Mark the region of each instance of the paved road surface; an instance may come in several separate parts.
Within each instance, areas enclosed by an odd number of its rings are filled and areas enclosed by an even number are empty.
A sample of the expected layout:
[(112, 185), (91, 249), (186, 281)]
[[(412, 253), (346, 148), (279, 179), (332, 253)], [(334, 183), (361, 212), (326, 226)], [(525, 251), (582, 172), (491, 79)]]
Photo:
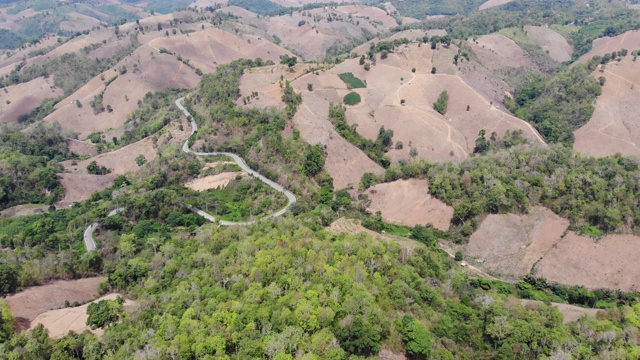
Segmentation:
[[(194, 152), (189, 147), (189, 139), (187, 139), (183, 145), (182, 150), (187, 153), (192, 153), (198, 156), (217, 155), (224, 155), (233, 159), (244, 171), (257, 178), (276, 190), (283, 193), (288, 199), (288, 204), (283, 208), (276, 212), (266, 216), (263, 218), (272, 218), (279, 217), (286, 213), (297, 200), (294, 194), (284, 188), (280, 185), (265, 177), (256, 171), (251, 169), (242, 158), (235, 154), (226, 152), (212, 152), (208, 153), (202, 152)], [(198, 127), (190, 113), (182, 106), (183, 97), (175, 101), (176, 106), (182, 111), (189, 121), (192, 128), (191, 135), (198, 131)], [(257, 220), (242, 222), (233, 222), (221, 220), (218, 222), (222, 225), (229, 226), (235, 226), (250, 225), (262, 219)], [(215, 217), (203, 211), (192, 206), (189, 206), (189, 209), (206, 218), (210, 221), (215, 222)]]
[[(245, 226), (250, 225), (267, 218), (274, 218), (279, 217), (286, 213), (297, 200), (295, 195), (278, 184), (260, 174), (256, 171), (250, 168), (242, 158), (235, 154), (226, 152), (213, 152), (209, 153), (192, 151), (189, 147), (189, 138), (198, 131), (198, 127), (192, 115), (183, 107), (182, 103), (184, 97), (175, 100), (176, 106), (180, 109), (187, 118), (191, 126), (191, 135), (184, 143), (182, 149), (184, 153), (191, 153), (197, 156), (220, 155), (224, 155), (233, 159), (244, 171), (257, 178), (276, 190), (283, 193), (287, 197), (288, 201), (287, 205), (283, 208), (258, 220), (242, 222), (234, 222), (222, 220), (218, 220), (219, 224), (225, 226)], [(96, 250), (96, 245), (93, 236), (94, 231), (98, 228), (97, 221), (86, 228), (84, 234), (84, 241), (88, 252)], [(216, 222), (216, 218), (212, 215), (191, 205), (185, 204), (188, 209), (202, 216), (209, 221)], [(111, 211), (107, 216), (112, 216), (122, 212), (125, 208), (118, 208)]]

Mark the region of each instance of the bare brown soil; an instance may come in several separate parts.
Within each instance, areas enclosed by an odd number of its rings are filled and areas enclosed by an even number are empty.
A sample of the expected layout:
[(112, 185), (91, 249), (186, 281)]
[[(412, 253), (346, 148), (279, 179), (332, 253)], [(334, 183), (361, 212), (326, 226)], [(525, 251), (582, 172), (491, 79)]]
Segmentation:
[(92, 175), (84, 173), (63, 173), (58, 175), (62, 184), (65, 189), (65, 197), (56, 204), (57, 209), (71, 206), (75, 202), (79, 202), (88, 199), (93, 192), (101, 191), (113, 185), (113, 182), (116, 176), (115, 174), (99, 175)]
[(564, 37), (549, 27), (541, 26), (525, 26), (524, 29), (527, 33), (527, 37), (539, 44), (543, 50), (547, 51), (550, 57), (558, 62), (562, 62), (571, 60), (571, 55), (574, 50)]
[[(288, 15), (273, 17), (258, 17), (252, 12), (233, 6), (226, 7), (220, 11), (228, 12), (240, 17), (241, 30), (259, 37), (268, 38), (275, 36), (281, 39), (283, 45), (306, 59), (320, 59), (324, 57), (328, 48), (338, 43), (349, 44), (351, 39), (364, 38), (364, 30), (374, 34), (387, 31), (396, 24), (395, 20), (382, 9), (357, 5), (340, 6), (335, 9), (322, 8), (305, 11), (306, 16), (298, 12)], [(330, 12), (336, 15), (330, 23), (327, 19)], [(314, 17), (323, 19), (318, 22), (314, 22)], [(300, 21), (306, 21), (304, 25), (299, 26)]]
[(73, 12), (66, 15), (69, 19), (68, 21), (65, 21), (60, 24), (60, 29), (68, 31), (80, 31), (89, 30), (93, 27), (101, 25), (98, 19), (82, 14)]
[[(555, 307), (562, 313), (563, 317), (563, 324), (574, 322), (585, 316), (595, 318), (597, 314), (600, 310), (598, 309), (585, 308), (577, 306), (567, 304), (557, 303), (551, 303), (551, 305)], [(536, 308), (540, 307), (544, 305), (544, 303), (539, 301), (534, 300), (520, 299), (521, 303), (528, 308)]]
[(569, 225), (569, 221), (560, 217), (544, 207), (533, 207), (527, 215), (506, 214), (500, 215), (490, 215), (483, 221), (478, 229), (471, 237), (469, 242), (463, 250), (466, 254), (482, 263), (482, 267), (495, 275), (517, 280), (530, 272), (535, 263), (545, 256), (561, 239)]
[[(137, 142), (107, 153), (100, 154), (79, 162), (74, 166), (72, 161), (62, 162), (67, 172), (59, 175), (62, 184), (65, 188), (65, 197), (56, 205), (59, 207), (70, 206), (73, 202), (86, 200), (93, 192), (103, 190), (113, 185), (113, 181), (117, 175), (138, 171), (141, 167), (136, 164), (136, 158), (142, 154), (148, 162), (157, 159), (159, 146), (181, 146), (189, 135), (186, 124), (183, 124), (183, 130), (179, 130), (179, 126), (185, 120), (179, 119), (172, 122), (161, 131), (154, 146), (153, 135)], [(91, 175), (87, 173), (86, 166), (92, 161), (111, 170), (108, 175)]]
[(640, 243), (640, 238), (632, 235), (609, 235), (597, 240), (570, 232), (552, 248), (534, 268), (533, 273), (537, 276), (542, 276), (549, 280), (568, 285), (581, 285), (591, 289), (600, 288), (613, 288), (625, 291), (635, 291), (640, 290), (640, 269), (637, 265), (637, 250)]
[[(432, 50), (427, 46), (419, 47), (416, 43), (401, 47), (366, 72), (358, 63), (358, 59), (348, 60), (328, 70), (321, 70), (314, 74), (301, 75), (300, 70), (296, 69), (295, 74), (300, 75), (292, 84), (303, 97), (303, 102), (294, 118), (294, 124), (300, 131), (304, 139), (314, 144), (319, 143), (327, 146), (327, 169), (333, 177), (335, 188), (356, 187), (365, 172), (381, 173), (382, 169), (356, 148), (336, 133), (327, 118), (330, 104), (340, 103), (349, 91), (337, 74), (350, 72), (367, 83), (367, 89), (353, 89), (361, 95), (362, 103), (347, 107), (347, 122), (355, 126), (360, 134), (374, 140), (382, 126), (394, 131), (394, 142), (401, 141), (404, 145), (403, 149), (393, 149), (388, 153), (393, 161), (409, 160), (411, 147), (417, 148), (418, 156), (434, 161), (460, 160), (466, 158), (473, 147), (479, 131), (483, 129), (490, 133), (494, 131), (501, 137), (507, 130), (522, 130), (525, 137), (533, 141), (543, 141), (540, 136), (527, 122), (514, 117), (497, 105), (493, 105), (485, 95), (480, 93), (458, 76), (443, 74), (431, 74), (431, 59), (440, 53), (446, 53), (446, 57), (452, 57), (456, 50), (453, 46), (449, 49)], [(261, 72), (253, 72), (242, 79), (243, 96), (257, 88), (263, 106), (278, 104), (281, 90), (277, 84), (279, 79), (278, 70), (266, 68)], [(443, 117), (433, 109), (433, 104), (444, 89), (449, 93), (449, 109)], [(307, 84), (312, 84), (313, 91), (307, 90)], [(407, 103), (400, 105), (403, 98)]]
[(514, 0), (489, 0), (479, 6), (479, 10), (485, 10), (494, 7), (509, 3), (513, 1)]
[[(152, 52), (150, 48), (143, 46), (134, 52), (132, 56), (126, 58), (113, 69), (104, 73), (104, 81), (98, 76), (85, 85), (73, 94), (56, 105), (58, 109), (44, 119), (49, 122), (57, 121), (65, 128), (79, 133), (81, 140), (93, 132), (102, 132), (122, 126), (132, 112), (138, 108), (137, 102), (142, 99), (147, 92), (161, 90), (167, 87), (188, 88), (194, 87), (199, 81), (199, 77), (188, 67), (171, 55)], [(105, 111), (95, 115), (89, 103), (104, 90), (103, 103), (104, 107), (111, 106), (112, 112)], [(118, 69), (124, 65), (128, 71), (124, 74), (119, 74)], [(104, 83), (116, 76), (118, 77), (106, 87)], [(80, 100), (81, 108), (76, 104)]]
[(467, 43), (470, 45), (482, 64), (488, 68), (494, 70), (500, 70), (506, 67), (517, 68), (524, 66), (533, 67), (534, 65), (526, 56), (524, 51), (516, 42), (501, 34), (496, 33), (478, 37), (475, 43), (471, 38)]
[[(57, 121), (65, 128), (78, 132), (81, 139), (94, 132), (103, 132), (122, 126), (132, 112), (138, 108), (137, 102), (142, 99), (147, 92), (161, 90), (168, 87), (183, 88), (194, 88), (200, 79), (191, 68), (177, 59), (178, 56), (204, 72), (214, 72), (218, 65), (240, 58), (253, 58), (260, 57), (266, 60), (279, 61), (279, 55), (290, 53), (270, 42), (247, 35), (243, 38), (229, 32), (209, 27), (204, 30), (194, 32), (187, 35), (175, 35), (158, 37), (157, 33), (148, 35), (148, 44), (142, 46), (111, 69), (91, 81), (58, 104), (56, 111), (45, 119), (50, 122)], [(112, 112), (105, 111), (95, 115), (90, 103), (100, 92), (104, 92), (103, 103), (105, 107), (111, 106)], [(151, 17), (155, 22), (163, 23), (164, 17)], [(176, 55), (160, 53), (160, 49), (166, 49)], [(119, 69), (123, 66), (127, 69), (126, 73), (120, 74)], [(105, 87), (105, 83), (117, 76), (114, 81)], [(102, 48), (99, 48), (93, 56), (98, 56)], [(76, 47), (82, 45), (74, 43)], [(77, 101), (81, 104), (79, 108)]]
[(97, 296), (98, 285), (107, 279), (106, 277), (95, 277), (76, 280), (61, 280), (52, 282), (46, 285), (33, 287), (28, 288), (16, 294), (7, 296), (6, 300), (9, 305), (12, 314), (20, 326), (20, 331), (29, 328), (30, 322), (34, 320), (38, 315), (52, 309), (61, 308), (66, 300), (72, 303), (76, 301), (83, 303), (95, 299)]
[(96, 154), (96, 145), (87, 141), (82, 141), (74, 139), (69, 138), (67, 141), (67, 148), (73, 153), (79, 156), (92, 156)]
[(4, 88), (7, 90), (0, 90), (0, 122), (17, 122), (19, 115), (28, 113), (37, 107), (41, 105), (42, 101), (47, 98), (57, 98), (64, 94), (62, 90), (54, 86), (53, 79), (40, 77), (25, 83), (13, 85)]
[(620, 62), (615, 61), (611, 62), (604, 67), (604, 71), (597, 70), (592, 73), (596, 79), (603, 75), (606, 79), (606, 83), (602, 88), (602, 94), (596, 101), (594, 114), (588, 123), (581, 128), (575, 131), (574, 150), (586, 156), (594, 156), (599, 157), (612, 155), (618, 153), (634, 156), (640, 155), (640, 114), (637, 105), (640, 101), (640, 62), (634, 62), (628, 55)]
[(438, 229), (445, 230), (449, 228), (450, 222), (453, 215), (453, 208), (430, 195), (428, 185), (428, 181), (415, 179), (408, 180), (400, 180), (389, 183), (378, 184), (365, 191), (371, 201), (369, 208), (370, 212), (381, 211), (383, 219), (388, 222), (397, 223), (410, 226), (431, 224)]
[(223, 188), (227, 186), (230, 181), (235, 179), (238, 176), (242, 176), (247, 173), (241, 172), (225, 172), (218, 174), (214, 175), (210, 175), (200, 178), (194, 179), (186, 183), (185, 187), (201, 192), (210, 189)]
[(240, 58), (248, 58), (253, 59), (259, 57), (265, 60), (271, 60), (278, 63), (281, 55), (292, 55), (290, 52), (265, 39), (250, 35), (244, 35), (238, 36), (231, 32), (215, 28), (206, 28), (205, 30), (183, 35), (160, 37), (150, 42), (149, 46), (158, 49), (165, 48), (185, 58), (190, 59), (190, 63), (199, 68), (204, 72), (213, 72), (219, 64), (224, 64)]
[(403, 354), (399, 353), (395, 353), (389, 349), (385, 348), (384, 348), (379, 352), (378, 357), (382, 360), (405, 360), (408, 358)]
[[(53, 338), (59, 338), (67, 335), (69, 331), (80, 333), (88, 329), (93, 333), (99, 336), (105, 331), (101, 329), (92, 330), (86, 323), (88, 318), (87, 309), (89, 304), (98, 302), (104, 300), (115, 300), (120, 294), (109, 294), (88, 303), (80, 306), (47, 311), (40, 314), (31, 322), (30, 329), (33, 329), (36, 325), (41, 324), (49, 331), (49, 336)], [(124, 308), (135, 306), (136, 302), (131, 300), (125, 299)]]
[(591, 51), (590, 51), (579, 58), (575, 63), (582, 63), (597, 55), (602, 56), (607, 53), (610, 53), (614, 51), (619, 51), (625, 48), (630, 51), (637, 48), (640, 43), (640, 31), (636, 30), (632, 30), (620, 35), (613, 37), (605, 37), (599, 38), (593, 41), (593, 45)]
[(21, 205), (18, 205), (5, 209), (0, 212), (0, 218), (9, 218), (46, 213), (48, 210), (48, 205), (34, 204), (25, 204)]

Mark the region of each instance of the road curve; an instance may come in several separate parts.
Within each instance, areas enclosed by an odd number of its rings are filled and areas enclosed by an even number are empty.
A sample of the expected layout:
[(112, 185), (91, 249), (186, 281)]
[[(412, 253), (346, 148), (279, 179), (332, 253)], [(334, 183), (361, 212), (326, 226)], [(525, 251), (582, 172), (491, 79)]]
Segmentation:
[[(180, 109), (187, 118), (191, 126), (191, 133), (189, 137), (183, 145), (182, 151), (186, 153), (191, 153), (197, 156), (222, 155), (230, 157), (247, 173), (259, 179), (276, 190), (283, 193), (287, 197), (288, 201), (287, 205), (281, 209), (260, 219), (243, 222), (235, 222), (223, 220), (218, 220), (212, 215), (191, 205), (185, 204), (188, 209), (212, 222), (218, 221), (219, 224), (225, 226), (245, 226), (253, 224), (263, 219), (279, 217), (286, 213), (297, 200), (295, 195), (278, 184), (260, 174), (256, 171), (250, 168), (242, 158), (235, 154), (226, 152), (213, 152), (209, 153), (203, 152), (194, 152), (189, 147), (189, 139), (197, 132), (198, 128), (192, 115), (183, 107), (182, 103), (184, 97), (175, 100), (176, 106)], [(86, 228), (83, 236), (87, 252), (96, 250), (96, 245), (93, 235), (99, 224), (96, 222)], [(111, 211), (108, 216), (112, 216), (124, 211), (124, 208), (118, 208)]]
[[(96, 250), (96, 246), (95, 241), (92, 235), (99, 225), (96, 221), (90, 225), (86, 228), (84, 232), (83, 237), (87, 251), (88, 252)], [(125, 210), (121, 207), (108, 212), (107, 218), (113, 216)]]
[[(189, 139), (197, 132), (198, 127), (192, 115), (183, 107), (182, 103), (184, 97), (175, 100), (176, 106), (181, 110), (188, 120), (192, 128), (190, 137), (183, 143), (182, 151), (186, 153), (191, 153), (197, 156), (222, 155), (230, 157), (247, 173), (259, 179), (277, 191), (281, 192), (287, 197), (288, 201), (287, 205), (281, 209), (260, 219), (243, 222), (235, 222), (219, 220), (219, 225), (230, 226), (244, 226), (253, 224), (263, 219), (279, 217), (286, 213), (297, 200), (295, 195), (277, 183), (265, 177), (256, 171), (250, 168), (242, 158), (236, 154), (225, 152), (194, 152), (189, 147)], [(214, 222), (216, 221), (215, 217), (193, 206), (188, 206), (189, 209), (204, 217), (208, 220)]]

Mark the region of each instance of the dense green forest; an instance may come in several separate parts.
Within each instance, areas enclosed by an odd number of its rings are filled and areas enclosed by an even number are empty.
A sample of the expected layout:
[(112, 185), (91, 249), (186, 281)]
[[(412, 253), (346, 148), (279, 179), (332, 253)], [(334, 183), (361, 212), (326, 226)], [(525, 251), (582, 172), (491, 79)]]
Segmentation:
[(573, 132), (588, 122), (595, 109), (594, 104), (596, 97), (601, 94), (601, 87), (591, 74), (590, 70), (584, 65), (579, 65), (562, 71), (555, 75), (546, 79), (541, 77), (532, 77), (530, 81), (521, 88), (516, 90), (513, 99), (505, 97), (505, 105), (518, 117), (531, 122), (546, 140), (553, 143), (563, 143), (570, 147), (573, 143), (574, 137)]
[[(6, 311), (1, 335), (9, 339), (0, 344), (0, 352), (20, 359), (27, 354), (41, 358), (98, 358), (117, 359), (134, 357), (195, 359), (210, 356), (226, 356), (230, 358), (341, 359), (375, 355), (383, 348), (413, 357), (438, 359), (475, 358), (522, 359), (574, 355), (578, 357), (607, 356), (635, 357), (639, 352), (637, 331), (640, 305), (609, 309), (596, 319), (585, 318), (572, 325), (562, 325), (562, 315), (552, 306), (524, 307), (512, 298), (513, 287), (490, 282), (470, 280), (454, 269), (454, 262), (440, 252), (428, 247), (418, 247), (409, 253), (408, 248), (360, 234), (339, 235), (306, 227), (304, 223), (317, 223), (322, 206), (304, 215), (245, 228), (227, 228), (210, 225), (202, 227), (194, 237), (185, 238), (177, 234), (162, 238), (152, 237), (142, 241), (127, 235), (122, 235), (116, 256), (108, 258), (103, 265), (110, 279), (106, 288), (125, 290), (144, 305), (133, 312), (119, 313), (122, 321), (107, 328), (101, 340), (88, 333), (69, 335), (59, 340), (49, 339), (42, 327), (26, 333), (12, 335)], [(519, 285), (520, 291), (533, 291), (539, 286), (532, 279)]]
[(460, 164), (433, 164), (423, 160), (392, 165), (381, 178), (371, 174), (364, 174), (362, 187), (366, 188), (380, 181), (393, 181), (401, 178), (424, 177), (429, 179), (430, 193), (455, 208), (452, 222), (452, 230), (463, 238), (468, 237), (477, 227), (482, 217), (489, 213), (525, 213), (530, 206), (543, 205), (571, 221), (573, 225), (588, 232), (604, 233), (622, 229), (637, 231), (640, 224), (640, 202), (636, 195), (640, 190), (637, 179), (640, 175), (640, 169), (634, 160), (620, 155), (604, 158), (584, 158), (573, 154), (571, 149), (557, 144), (548, 148), (535, 146), (519, 146), (506, 151), (491, 152), (465, 161)]

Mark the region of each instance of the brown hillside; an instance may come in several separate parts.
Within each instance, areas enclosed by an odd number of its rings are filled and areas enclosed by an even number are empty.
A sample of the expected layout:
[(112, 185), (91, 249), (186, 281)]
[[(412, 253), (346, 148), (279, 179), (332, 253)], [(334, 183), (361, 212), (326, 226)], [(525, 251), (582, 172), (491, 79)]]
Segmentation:
[(624, 47), (630, 51), (638, 48), (640, 44), (640, 31), (636, 30), (632, 30), (620, 35), (613, 37), (605, 37), (599, 38), (593, 41), (592, 50), (580, 57), (575, 63), (582, 63), (597, 55), (602, 56), (607, 53), (622, 50)]
[(575, 140), (574, 147), (575, 151), (587, 156), (608, 156), (617, 153), (635, 156), (640, 155), (640, 114), (637, 109), (640, 101), (640, 63), (632, 61), (631, 57), (627, 56), (621, 62), (613, 61), (606, 65), (603, 72), (599, 70), (594, 71), (593, 75), (596, 79), (602, 76), (606, 77), (606, 82), (602, 89), (602, 94), (596, 101), (596, 109), (590, 121), (581, 128), (575, 131)]
[[(242, 32), (253, 34), (260, 37), (270, 38), (276, 36), (281, 40), (283, 45), (305, 59), (318, 59), (323, 58), (329, 48), (339, 43), (348, 44), (354, 39), (364, 40), (366, 34), (376, 34), (380, 32), (385, 32), (396, 25), (395, 19), (387, 15), (385, 11), (377, 8), (356, 5), (340, 6), (336, 9), (323, 8), (308, 10), (303, 13), (295, 12), (291, 15), (287, 15), (268, 18), (264, 17), (258, 18), (254, 13), (234, 6), (225, 7), (217, 11), (224, 13), (231, 13), (240, 18), (238, 21), (245, 26), (238, 25)], [(299, 26), (301, 21), (306, 21), (304, 25)], [(329, 16), (333, 21), (327, 21)]]
[(378, 184), (365, 191), (371, 201), (369, 211), (373, 213), (380, 210), (384, 221), (410, 226), (430, 224), (441, 230), (448, 230), (453, 213), (453, 208), (447, 205), (430, 195), (427, 180), (409, 179), (411, 180), (400, 180), (389, 183)]
[(534, 272), (535, 276), (541, 276), (549, 280), (568, 285), (581, 285), (591, 289), (598, 288), (613, 288), (625, 291), (638, 291), (640, 287), (640, 267), (636, 266), (637, 256), (637, 249), (640, 244), (640, 237), (628, 235), (609, 235), (597, 240), (570, 232), (535, 266)]
[(63, 91), (55, 87), (51, 78), (46, 78), (40, 77), (25, 83), (12, 85), (0, 91), (0, 122), (16, 122), (19, 115), (27, 113), (40, 106), (43, 100), (47, 98), (56, 98), (63, 95)]
[(528, 214), (522, 215), (508, 214), (491, 214), (483, 221), (478, 229), (471, 237), (463, 252), (471, 257), (483, 261), (483, 268), (490, 271), (494, 274), (505, 276), (512, 279), (519, 279), (530, 272), (534, 264), (540, 259), (556, 244), (560, 241), (569, 225), (569, 221), (558, 216), (548, 209), (541, 207), (533, 207)]
[(547, 51), (550, 57), (558, 62), (562, 62), (571, 60), (571, 55), (573, 51), (572, 47), (563, 36), (549, 27), (539, 26), (525, 26), (524, 29), (527, 33), (527, 37), (540, 45), (543, 50)]

